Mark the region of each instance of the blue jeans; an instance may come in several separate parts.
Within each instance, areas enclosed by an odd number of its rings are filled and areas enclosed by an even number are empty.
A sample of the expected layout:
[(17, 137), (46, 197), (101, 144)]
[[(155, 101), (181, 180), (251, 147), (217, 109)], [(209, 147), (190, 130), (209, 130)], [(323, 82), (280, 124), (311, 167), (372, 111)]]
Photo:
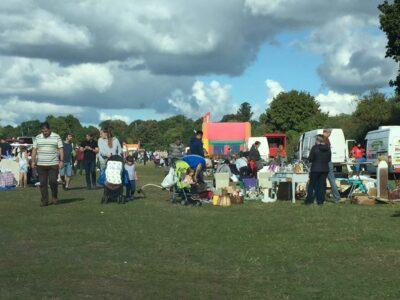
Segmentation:
[(85, 170), (86, 182), (88, 188), (91, 188), (96, 186), (96, 161), (94, 160), (85, 160), (84, 163)]
[(126, 186), (126, 197), (128, 198), (132, 198), (132, 200), (136, 189), (136, 181), (134, 180), (130, 180), (130, 184)]
[(60, 168), (60, 176), (65, 177), (63, 176), (72, 177), (72, 163), (70, 162), (64, 162), (64, 166), (61, 170)]
[[(357, 164), (356, 166), (355, 164), (355, 170), (356, 172), (360, 172), (361, 170), (362, 165), (361, 164)], [(367, 162), (366, 161), (366, 159), (364, 158), (358, 158), (355, 160), (359, 163)]]
[(332, 196), (337, 202), (340, 201), (340, 195), (338, 189), (336, 185), (336, 181), (333, 170), (333, 164), (331, 161), (329, 164), (329, 169), (328, 178), (331, 188), (331, 192)]

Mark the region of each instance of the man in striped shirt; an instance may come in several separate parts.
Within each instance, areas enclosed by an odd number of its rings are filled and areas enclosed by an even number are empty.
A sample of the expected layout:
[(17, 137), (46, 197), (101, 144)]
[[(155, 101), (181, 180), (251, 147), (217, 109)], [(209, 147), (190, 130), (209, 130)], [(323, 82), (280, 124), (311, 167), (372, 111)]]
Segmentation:
[(39, 177), (41, 196), (41, 206), (46, 206), (49, 204), (48, 185), (50, 185), (52, 196), (52, 200), (53, 204), (58, 204), (58, 185), (57, 181), (58, 177), (59, 169), (64, 167), (64, 154), (62, 141), (59, 135), (52, 132), (48, 123), (45, 122), (41, 124), (41, 131), (42, 133), (37, 136), (33, 143), (32, 160), (32, 166), (33, 170), (37, 165), (37, 170)]

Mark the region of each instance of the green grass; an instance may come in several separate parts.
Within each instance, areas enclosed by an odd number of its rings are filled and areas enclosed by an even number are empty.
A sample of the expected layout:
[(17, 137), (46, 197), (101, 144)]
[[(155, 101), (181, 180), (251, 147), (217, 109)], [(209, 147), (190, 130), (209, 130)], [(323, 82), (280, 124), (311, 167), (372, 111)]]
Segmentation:
[[(57, 298), (61, 299), (98, 298), (118, 299), (123, 298), (182, 299), (205, 298), (316, 299), (383, 299), (400, 299), (400, 250), (399, 207), (394, 205), (379, 205), (372, 207), (327, 204), (323, 207), (311, 207), (283, 202), (273, 204), (251, 203), (226, 208), (209, 206), (198, 207), (184, 207), (167, 203), (168, 193), (155, 189), (147, 189), (147, 198), (123, 205), (112, 204), (100, 205), (101, 191), (74, 190), (60, 193), (62, 205), (39, 208), (39, 190), (31, 189), (0, 192), (0, 299), (36, 299)], [(140, 167), (141, 184), (149, 182), (160, 183), (163, 171)], [(74, 178), (73, 184), (82, 186), (83, 178)]]

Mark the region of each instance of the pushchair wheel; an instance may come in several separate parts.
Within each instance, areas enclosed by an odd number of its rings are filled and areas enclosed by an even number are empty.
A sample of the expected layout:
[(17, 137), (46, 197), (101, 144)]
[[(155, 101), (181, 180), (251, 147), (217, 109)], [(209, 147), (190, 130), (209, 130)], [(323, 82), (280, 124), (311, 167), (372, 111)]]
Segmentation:
[(125, 204), (125, 200), (124, 195), (123, 197), (122, 195), (118, 197), (118, 203), (121, 204)]
[(183, 206), (187, 205), (187, 201), (186, 200), (182, 200), (181, 203), (182, 207)]

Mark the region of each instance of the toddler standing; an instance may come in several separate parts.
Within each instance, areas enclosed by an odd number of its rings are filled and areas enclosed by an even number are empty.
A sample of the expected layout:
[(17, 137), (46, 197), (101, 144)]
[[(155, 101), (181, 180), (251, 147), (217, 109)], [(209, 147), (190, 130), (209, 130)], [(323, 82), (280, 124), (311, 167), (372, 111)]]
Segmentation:
[(21, 146), (20, 151), (17, 157), (17, 161), (19, 164), (19, 186), (22, 187), (27, 187), (27, 176), (29, 163), (28, 154), (26, 150), (26, 148), (22, 148)]
[(131, 156), (127, 156), (125, 166), (125, 170), (127, 171), (130, 183), (126, 186), (126, 198), (128, 201), (132, 201), (134, 199), (134, 195), (136, 187), (137, 174), (136, 170), (133, 156), (129, 155)]

